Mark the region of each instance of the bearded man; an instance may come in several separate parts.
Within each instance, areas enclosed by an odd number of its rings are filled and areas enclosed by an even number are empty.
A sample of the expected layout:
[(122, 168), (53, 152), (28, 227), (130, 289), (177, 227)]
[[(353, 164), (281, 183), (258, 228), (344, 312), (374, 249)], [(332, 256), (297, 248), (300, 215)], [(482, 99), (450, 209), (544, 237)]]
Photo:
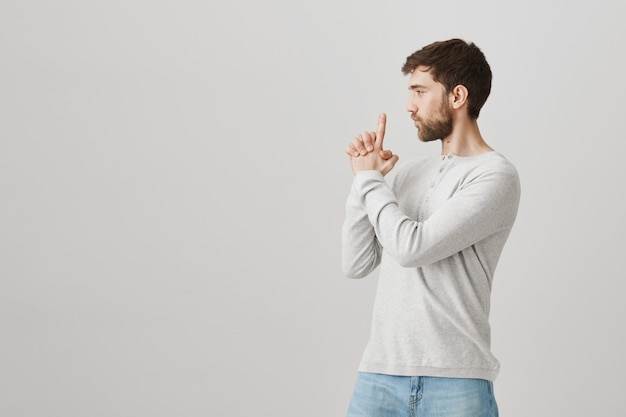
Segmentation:
[(364, 132), (351, 140), (346, 149), (355, 176), (346, 207), (346, 216), (342, 230), (342, 263), (345, 274), (353, 278), (364, 278), (379, 266), (379, 276), (369, 341), (362, 357), (348, 416), (387, 417), (414, 416), (467, 417), (498, 416), (498, 410), (492, 385), (499, 371), (499, 363), (492, 352), (489, 319), (491, 289), (497, 262), (516, 218), (520, 195), (519, 176), (513, 164), (486, 143), (480, 132), (477, 121), (481, 109), (490, 93), (492, 73), (483, 53), (475, 44), (457, 39), (430, 44), (410, 55), (401, 70), (409, 76), (409, 98), (407, 108), (423, 142), (441, 140), (441, 155), (411, 160), (399, 165), (388, 182), (386, 176), (396, 165), (398, 156), (383, 148), (387, 116), (380, 114), (376, 132)]

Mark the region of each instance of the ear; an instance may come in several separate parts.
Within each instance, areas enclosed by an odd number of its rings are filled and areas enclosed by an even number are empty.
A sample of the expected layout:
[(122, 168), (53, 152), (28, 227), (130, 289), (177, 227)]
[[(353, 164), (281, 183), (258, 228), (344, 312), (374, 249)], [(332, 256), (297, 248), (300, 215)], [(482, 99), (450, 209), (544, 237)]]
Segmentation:
[(464, 85), (459, 84), (452, 89), (450, 93), (450, 97), (451, 105), (453, 109), (459, 109), (468, 103), (468, 95), (469, 93), (467, 89)]

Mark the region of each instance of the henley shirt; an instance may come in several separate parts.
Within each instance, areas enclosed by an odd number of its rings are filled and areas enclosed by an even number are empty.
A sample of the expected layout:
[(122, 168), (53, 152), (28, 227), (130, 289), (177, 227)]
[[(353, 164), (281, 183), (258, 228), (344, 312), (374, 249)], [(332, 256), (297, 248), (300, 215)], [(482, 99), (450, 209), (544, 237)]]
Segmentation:
[(431, 376), (486, 379), (493, 382), (499, 371), (499, 362), (492, 353), (489, 319), (491, 286), (497, 263), (516, 218), (520, 195), (519, 177), (515, 167), (501, 154), (493, 151), (466, 158), (452, 154), (405, 162), (398, 166), (388, 184), (379, 171), (362, 171), (355, 176), (346, 207), (346, 216), (342, 230), (342, 263), (345, 275), (354, 278), (363, 278), (380, 265), (370, 336), (358, 371), (407, 376)]

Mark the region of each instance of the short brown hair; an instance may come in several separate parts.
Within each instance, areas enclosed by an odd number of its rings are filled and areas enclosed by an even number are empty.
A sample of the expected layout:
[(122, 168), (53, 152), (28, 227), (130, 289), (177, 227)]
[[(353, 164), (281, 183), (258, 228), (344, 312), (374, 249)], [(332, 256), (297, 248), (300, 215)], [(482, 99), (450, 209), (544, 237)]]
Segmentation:
[(451, 39), (446, 41), (435, 42), (422, 48), (408, 57), (402, 68), (403, 75), (411, 73), (420, 65), (426, 66), (432, 75), (434, 80), (443, 84), (447, 92), (451, 91), (456, 85), (464, 85), (468, 91), (468, 117), (477, 119), (481, 109), (488, 97), (491, 90), (492, 72), (482, 51), (473, 43), (468, 43), (460, 39)]

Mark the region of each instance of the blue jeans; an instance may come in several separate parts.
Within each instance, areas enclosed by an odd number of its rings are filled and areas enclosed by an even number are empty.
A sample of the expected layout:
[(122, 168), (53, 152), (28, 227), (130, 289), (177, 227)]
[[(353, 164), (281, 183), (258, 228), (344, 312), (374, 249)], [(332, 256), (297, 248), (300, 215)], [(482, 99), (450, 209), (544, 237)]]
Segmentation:
[(348, 417), (498, 417), (498, 410), (494, 395), (492, 382), (480, 379), (446, 378), (438, 377), (396, 376), (361, 372), (358, 376), (353, 395), (348, 411)]

